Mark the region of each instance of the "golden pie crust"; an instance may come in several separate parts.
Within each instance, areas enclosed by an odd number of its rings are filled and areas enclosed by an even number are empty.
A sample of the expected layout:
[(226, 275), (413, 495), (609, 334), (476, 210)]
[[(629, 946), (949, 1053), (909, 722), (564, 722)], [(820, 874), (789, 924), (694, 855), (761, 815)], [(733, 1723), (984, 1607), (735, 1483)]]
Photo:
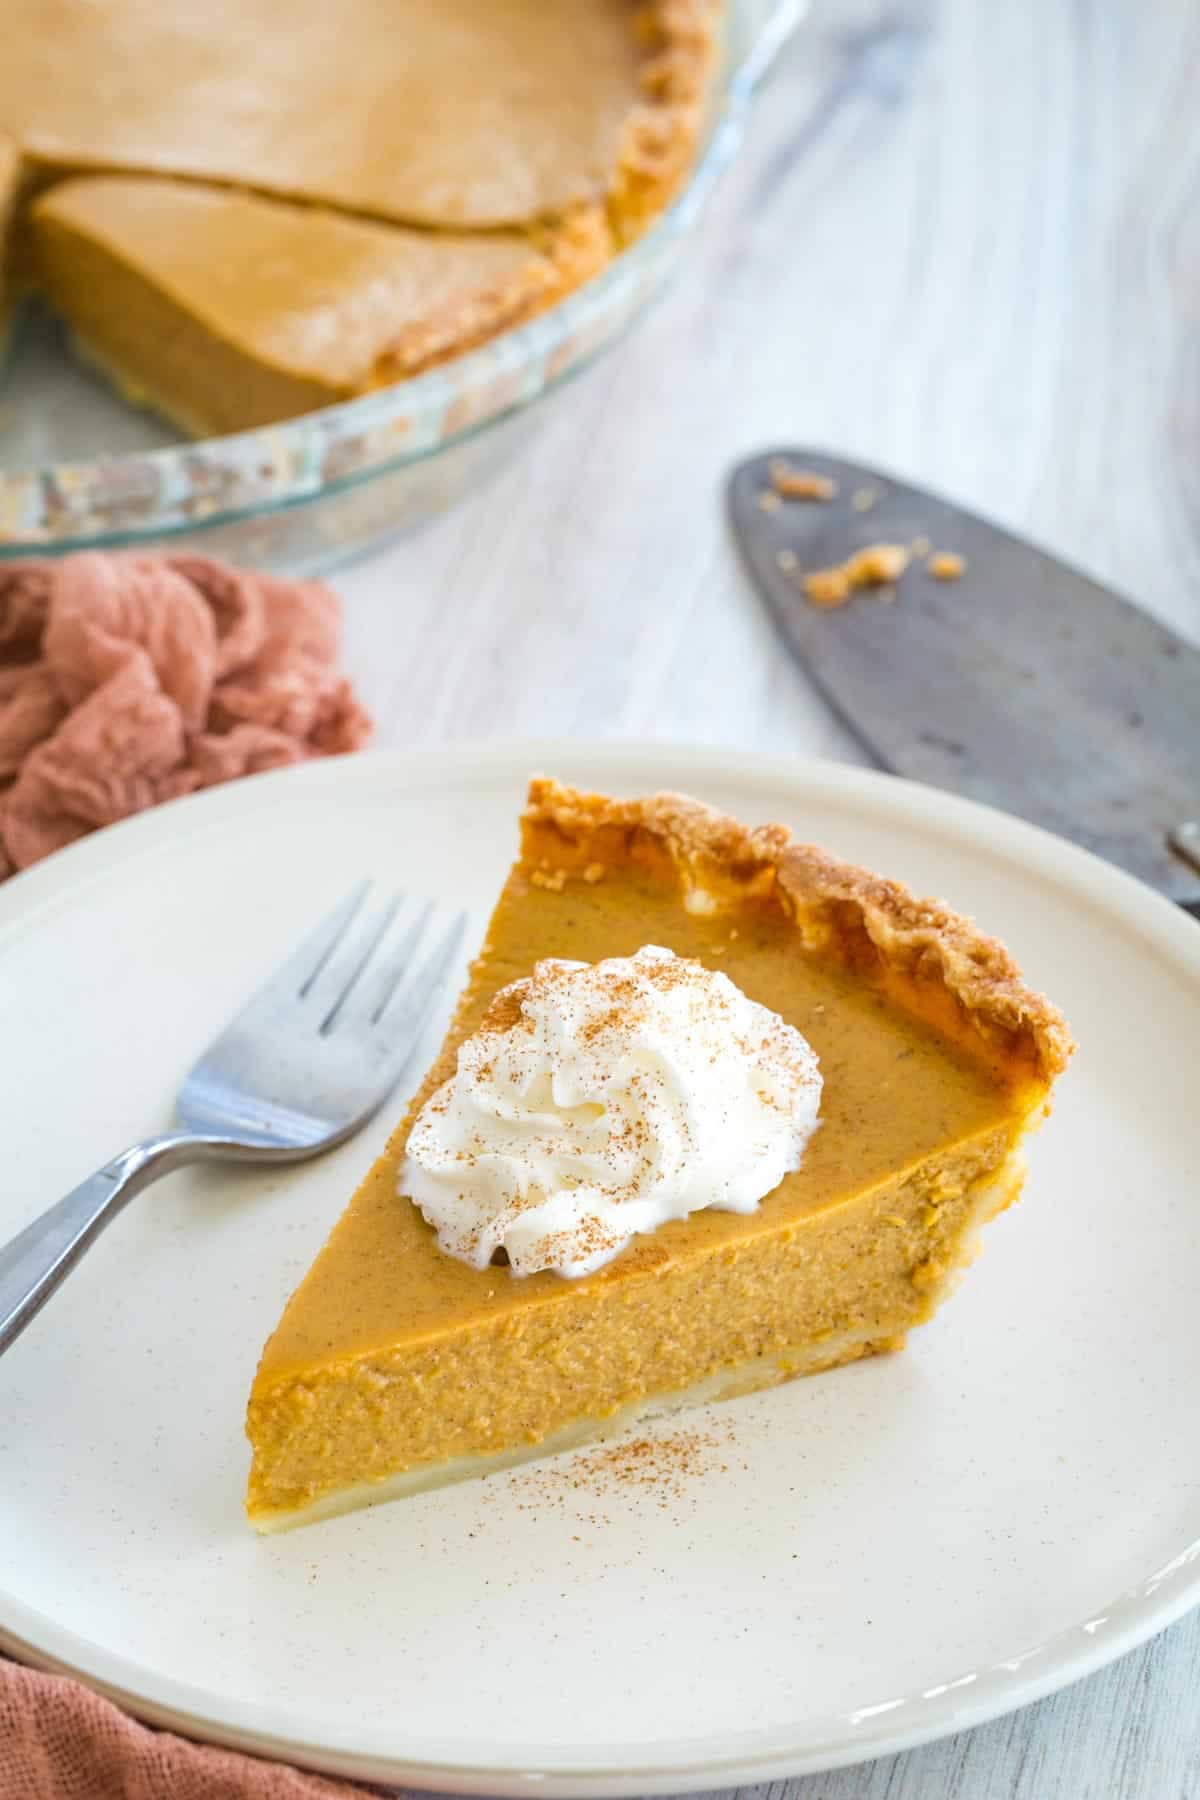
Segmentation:
[[(247, 1504), (252, 1523), (266, 1531), (546, 1454), (612, 1431), (644, 1414), (762, 1386), (901, 1346), (909, 1328), (929, 1318), (972, 1256), (980, 1225), (1017, 1196), (1023, 1175), (1022, 1140), (1047, 1112), (1050, 1090), (1074, 1048), (1069, 1030), (1054, 1005), (1028, 988), (1005, 948), (956, 913), (767, 826), (753, 830), (688, 798), (665, 794), (623, 802), (536, 779), (522, 820), (520, 856), (505, 886), (442, 1049), (383, 1155), (369, 1173), (263, 1350), (246, 1422), (254, 1453)], [(430, 1229), (396, 1184), (408, 1130), (423, 1102), (452, 1072), (459, 1043), (476, 1028), (498, 992), (543, 957), (628, 954), (651, 941), (717, 967), (808, 1035), (825, 1074), (821, 1122), (802, 1163), (750, 1216), (704, 1212), (659, 1228), (584, 1280), (473, 1269), (439, 1252)]]
[(997, 1076), (1017, 1086), (1025, 1079), (1048, 1086), (1066, 1068), (1076, 1044), (1060, 1011), (1044, 996), (1030, 990), (1005, 945), (938, 900), (917, 898), (906, 886), (842, 860), (816, 845), (794, 842), (788, 829), (777, 824), (749, 829), (736, 820), (686, 796), (667, 793), (628, 801), (578, 792), (550, 779), (534, 778), (522, 824), (526, 855), (544, 845), (537, 864), (569, 877), (603, 868), (606, 854), (621, 860), (641, 841), (663, 849), (677, 867), (686, 892), (711, 894), (722, 908), (749, 897), (773, 895), (798, 930), (804, 951), (831, 959), (994, 1066)]

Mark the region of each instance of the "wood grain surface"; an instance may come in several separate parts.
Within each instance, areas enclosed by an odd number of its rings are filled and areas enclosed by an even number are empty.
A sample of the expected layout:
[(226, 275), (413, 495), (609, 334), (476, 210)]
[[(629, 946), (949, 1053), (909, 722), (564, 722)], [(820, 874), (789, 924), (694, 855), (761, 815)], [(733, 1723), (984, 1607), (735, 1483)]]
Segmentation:
[[(1131, 593), (1196, 639), (1200, 632), (1200, 6), (1193, 0), (821, 0), (761, 102), (750, 138), (674, 288), (630, 340), (559, 397), (520, 458), (437, 523), (341, 573), (349, 614), (349, 661), (391, 744), (491, 735), (632, 736), (855, 757), (854, 747), (782, 652), (734, 560), (718, 498), (730, 462), (770, 442), (806, 443), (871, 459), (977, 506)], [(1200, 1616), (1196, 1613), (1138, 1652), (1042, 1704), (965, 1735), (870, 1765), (754, 1791), (780, 1800), (1192, 1800), (1200, 1791)]]

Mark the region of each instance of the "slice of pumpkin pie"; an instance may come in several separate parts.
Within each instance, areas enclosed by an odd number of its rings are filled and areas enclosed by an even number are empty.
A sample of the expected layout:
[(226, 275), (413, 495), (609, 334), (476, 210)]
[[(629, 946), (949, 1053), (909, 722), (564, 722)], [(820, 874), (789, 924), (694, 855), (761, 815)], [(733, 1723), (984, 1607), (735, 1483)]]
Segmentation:
[(418, 373), (537, 313), (602, 265), (611, 252), (607, 224), (599, 209), (583, 209), (544, 242), (524, 232), (460, 233), (413, 230), (230, 190), (169, 180), (101, 176), (60, 182), (34, 203), (30, 219), (35, 285), (67, 323), (80, 352), (107, 373), (134, 403), (151, 405), (197, 436), (214, 435), (288, 418)]
[(256, 1528), (271, 1530), (548, 1454), (612, 1431), (646, 1413), (751, 1390), (902, 1346), (908, 1330), (930, 1318), (972, 1255), (979, 1228), (1020, 1191), (1025, 1137), (1041, 1120), (1074, 1044), (1059, 1011), (1025, 986), (1008, 952), (967, 919), (769, 826), (752, 830), (698, 802), (666, 793), (625, 802), (535, 780), (521, 824), (521, 845), (439, 1057), (265, 1346), (246, 1419), (254, 1456), (246, 1507)]

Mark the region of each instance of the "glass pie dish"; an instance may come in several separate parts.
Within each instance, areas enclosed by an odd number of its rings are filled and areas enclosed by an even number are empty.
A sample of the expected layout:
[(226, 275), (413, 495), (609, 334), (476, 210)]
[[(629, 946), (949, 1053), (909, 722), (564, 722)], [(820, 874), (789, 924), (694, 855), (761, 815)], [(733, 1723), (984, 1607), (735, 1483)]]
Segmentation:
[(740, 145), (756, 90), (804, 11), (807, 0), (727, 0), (721, 61), (706, 138), (687, 184), (653, 229), (591, 281), (539, 316), (443, 366), (374, 393), (270, 426), (216, 439), (184, 441), (155, 415), (133, 410), (63, 352), (61, 329), (32, 307), (19, 324), (0, 396), (0, 559), (95, 547), (153, 547), (186, 542), (241, 563), (296, 573), (315, 572), (445, 508), (514, 448), (543, 414), (543, 401), (623, 334), (673, 272), (717, 182)]

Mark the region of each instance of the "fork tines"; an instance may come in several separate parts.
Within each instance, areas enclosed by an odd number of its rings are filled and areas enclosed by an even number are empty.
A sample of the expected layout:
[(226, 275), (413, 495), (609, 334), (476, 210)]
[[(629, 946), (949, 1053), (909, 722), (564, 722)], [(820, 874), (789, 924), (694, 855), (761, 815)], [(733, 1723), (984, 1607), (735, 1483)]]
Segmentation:
[(466, 917), (395, 890), (378, 904), (371, 904), (371, 881), (358, 883), (290, 956), (263, 996), (299, 1004), (306, 1016), (323, 1035), (343, 1027), (396, 1029), (416, 1022), (438, 988), (460, 946)]

